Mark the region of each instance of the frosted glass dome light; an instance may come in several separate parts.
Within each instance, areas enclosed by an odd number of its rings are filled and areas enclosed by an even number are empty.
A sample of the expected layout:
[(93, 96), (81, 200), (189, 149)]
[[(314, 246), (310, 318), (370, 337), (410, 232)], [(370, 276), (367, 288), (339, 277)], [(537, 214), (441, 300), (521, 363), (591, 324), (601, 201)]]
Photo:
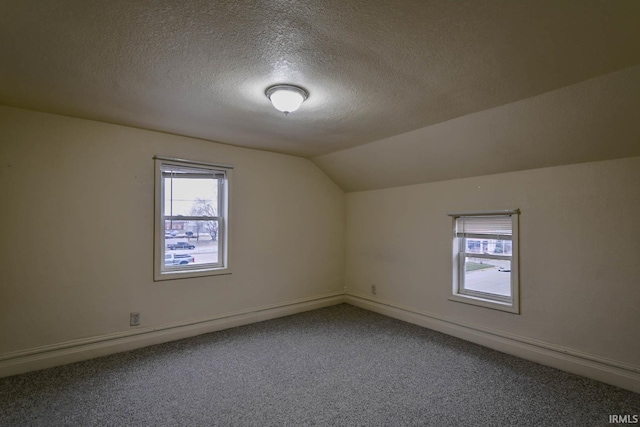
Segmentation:
[(270, 100), (276, 109), (286, 114), (297, 110), (306, 99), (307, 99), (308, 95), (307, 91), (299, 87), (291, 85), (276, 85), (266, 89), (266, 95)]

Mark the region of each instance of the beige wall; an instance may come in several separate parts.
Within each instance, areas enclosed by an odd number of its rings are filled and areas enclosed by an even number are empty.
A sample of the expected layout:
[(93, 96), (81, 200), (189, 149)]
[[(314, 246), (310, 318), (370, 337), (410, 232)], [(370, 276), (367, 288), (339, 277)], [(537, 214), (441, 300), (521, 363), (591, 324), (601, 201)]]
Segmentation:
[[(640, 211), (640, 157), (549, 168), (347, 194), (346, 280), (348, 293), (372, 298), (458, 322), (544, 342), (624, 363), (640, 367)], [(451, 256), (452, 222), (446, 212), (521, 208), (520, 222), (521, 316), (449, 301), (452, 265)], [(377, 285), (377, 296), (370, 295), (370, 285)]]
[[(200, 140), (84, 120), (0, 107), (0, 181), (3, 191), (0, 212), (2, 231), (0, 286), (0, 354), (89, 337), (129, 330), (129, 312), (141, 311), (142, 326), (163, 326), (343, 291), (344, 285), (344, 193), (308, 159), (240, 148)], [(153, 283), (153, 155), (167, 156), (235, 165), (231, 215), (233, 239), (230, 256), (233, 267), (233, 275)]]
[[(82, 339), (129, 331), (129, 312), (141, 311), (143, 327), (159, 327), (251, 310), (342, 292), (346, 283), (348, 293), (432, 314), (438, 317), (554, 345), (640, 367), (640, 315), (637, 307), (640, 300), (640, 157), (495, 175), (345, 194), (308, 160), (183, 137), (5, 107), (0, 107), (0, 164), (2, 244), (0, 250), (0, 355)], [(152, 282), (153, 190), (153, 155), (179, 157), (234, 165), (232, 275), (163, 282)], [(451, 222), (447, 211), (521, 208), (521, 316), (448, 301), (451, 277)], [(370, 285), (377, 285), (377, 296), (370, 295)]]

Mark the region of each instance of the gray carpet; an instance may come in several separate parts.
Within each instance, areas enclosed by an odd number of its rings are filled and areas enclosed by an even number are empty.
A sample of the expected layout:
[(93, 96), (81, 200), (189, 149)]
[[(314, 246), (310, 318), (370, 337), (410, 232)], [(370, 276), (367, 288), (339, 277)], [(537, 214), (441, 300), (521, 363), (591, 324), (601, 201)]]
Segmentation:
[(608, 424), (610, 414), (640, 414), (640, 395), (500, 353), (459, 339), (344, 304), (336, 306), (56, 368), (0, 379), (0, 426), (7, 426), (455, 426), (603, 426)]

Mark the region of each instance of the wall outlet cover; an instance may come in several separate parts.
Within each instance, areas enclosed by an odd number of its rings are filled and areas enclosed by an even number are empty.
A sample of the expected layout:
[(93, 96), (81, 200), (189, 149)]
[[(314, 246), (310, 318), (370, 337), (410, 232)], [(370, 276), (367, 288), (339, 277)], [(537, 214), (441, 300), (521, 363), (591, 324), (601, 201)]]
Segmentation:
[(132, 312), (130, 315), (130, 326), (135, 326), (140, 325), (140, 313), (136, 312)]

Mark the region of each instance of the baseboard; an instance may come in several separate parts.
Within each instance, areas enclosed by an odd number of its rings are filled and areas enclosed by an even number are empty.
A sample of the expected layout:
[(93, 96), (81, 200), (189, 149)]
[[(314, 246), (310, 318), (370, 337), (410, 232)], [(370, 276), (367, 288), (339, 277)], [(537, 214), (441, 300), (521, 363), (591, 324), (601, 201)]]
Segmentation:
[(640, 394), (640, 367), (634, 366), (560, 346), (528, 338), (467, 324), (425, 312), (378, 299), (374, 299), (363, 295), (345, 294), (345, 302), (371, 311), (431, 329), (469, 341), (506, 353), (558, 369), (606, 383), (635, 392)]
[(529, 360), (636, 392), (640, 394), (640, 367), (630, 365), (563, 347), (523, 337), (466, 324), (422, 311), (366, 296), (338, 292), (330, 294), (245, 310), (202, 319), (87, 338), (0, 355), (0, 378), (13, 375), (94, 358), (239, 326), (290, 315), (346, 302), (362, 308), (450, 335)]
[(138, 328), (134, 330), (104, 335), (46, 346), (0, 355), (0, 377), (4, 377), (32, 371), (94, 358), (207, 333), (285, 316), (339, 304), (344, 302), (344, 292), (337, 292), (273, 305), (253, 308), (212, 317), (148, 328)]

